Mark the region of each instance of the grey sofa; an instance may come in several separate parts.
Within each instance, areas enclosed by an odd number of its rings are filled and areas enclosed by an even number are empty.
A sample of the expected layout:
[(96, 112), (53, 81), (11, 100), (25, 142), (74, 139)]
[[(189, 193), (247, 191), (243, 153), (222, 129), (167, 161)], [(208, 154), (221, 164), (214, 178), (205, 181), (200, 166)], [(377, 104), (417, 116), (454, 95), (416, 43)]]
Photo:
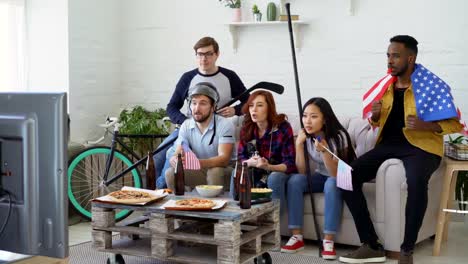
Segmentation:
[[(374, 182), (366, 183), (363, 188), (367, 201), (370, 214), (377, 232), (387, 251), (399, 252), (404, 233), (404, 220), (407, 191), (406, 181), (404, 168), (402, 162), (397, 159), (389, 159), (382, 164), (378, 171)], [(436, 224), (438, 213), (444, 163), (440, 167), (435, 171), (430, 180), (428, 189), (429, 195), (428, 205), (423, 224), (418, 237), (418, 242), (427, 238), (435, 234)], [(357, 117), (355, 118), (344, 118), (340, 119), (341, 123), (348, 131), (350, 135), (358, 157), (374, 147), (377, 131), (373, 130), (366, 120)], [(353, 219), (346, 204), (343, 211), (341, 226), (336, 238), (337, 243), (353, 245), (361, 245), (355, 226)], [(304, 237), (307, 239), (316, 239), (314, 228), (310, 196), (306, 194), (305, 198), (304, 219)], [(324, 212), (324, 199), (323, 194), (314, 194), (314, 199), (318, 223), (322, 232), (323, 230)], [(287, 216), (283, 215), (281, 221), (281, 234), (286, 236), (290, 235), (287, 225)]]

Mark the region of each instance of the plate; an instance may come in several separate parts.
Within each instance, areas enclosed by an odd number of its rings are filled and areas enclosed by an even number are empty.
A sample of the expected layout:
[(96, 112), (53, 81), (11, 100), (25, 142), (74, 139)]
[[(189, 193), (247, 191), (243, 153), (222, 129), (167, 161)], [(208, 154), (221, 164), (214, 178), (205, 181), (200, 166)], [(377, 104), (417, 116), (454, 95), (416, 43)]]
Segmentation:
[(93, 199), (93, 201), (101, 202), (105, 203), (120, 204), (141, 205), (146, 205), (161, 200), (166, 197), (169, 194), (163, 190), (150, 190), (137, 188), (133, 187), (125, 186), (120, 190), (142, 191), (140, 192), (143, 192), (148, 193), (154, 197), (154, 198), (148, 201), (140, 203), (124, 203), (113, 200), (107, 195), (103, 196)]

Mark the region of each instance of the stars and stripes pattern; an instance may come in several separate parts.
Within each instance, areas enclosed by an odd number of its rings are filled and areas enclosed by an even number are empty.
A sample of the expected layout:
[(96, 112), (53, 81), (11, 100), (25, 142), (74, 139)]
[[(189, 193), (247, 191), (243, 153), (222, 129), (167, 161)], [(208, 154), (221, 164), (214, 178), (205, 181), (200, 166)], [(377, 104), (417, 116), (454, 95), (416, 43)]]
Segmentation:
[(457, 109), (454, 104), (452, 96), (450, 92), (450, 88), (444, 81), (421, 65), (416, 63), (415, 70), (411, 76), (411, 80), (413, 85), (413, 90), (416, 103), (416, 108), (419, 119), (426, 121), (436, 121), (456, 117), (458, 116)]
[[(416, 64), (414, 72), (411, 76), (411, 80), (413, 85), (413, 90), (418, 118), (424, 121), (436, 121), (456, 117), (458, 118), (463, 126), (462, 134), (468, 135), (468, 128), (461, 118), (461, 111), (455, 106), (453, 97), (450, 92), (450, 88), (444, 81), (420, 64)], [(387, 75), (374, 84), (371, 89), (364, 94), (363, 99), (363, 118), (370, 118), (371, 112), (372, 102), (381, 99), (383, 95), (390, 85), (396, 81), (396, 78), (390, 74)]]
[(337, 187), (338, 187), (345, 190), (351, 191), (353, 190), (352, 179), (352, 167), (340, 159), (338, 160), (337, 175)]
[(379, 100), (380, 100), (389, 86), (389, 85), (395, 81), (394, 77), (390, 74), (387, 74), (386, 76), (382, 78), (376, 83), (363, 95), (363, 118), (370, 118), (372, 114), (371, 112), (372, 102)]
[(201, 168), (200, 162), (198, 158), (197, 158), (195, 154), (185, 142), (181, 144), (184, 152), (185, 158), (184, 165), (184, 169), (189, 170), (200, 170)]

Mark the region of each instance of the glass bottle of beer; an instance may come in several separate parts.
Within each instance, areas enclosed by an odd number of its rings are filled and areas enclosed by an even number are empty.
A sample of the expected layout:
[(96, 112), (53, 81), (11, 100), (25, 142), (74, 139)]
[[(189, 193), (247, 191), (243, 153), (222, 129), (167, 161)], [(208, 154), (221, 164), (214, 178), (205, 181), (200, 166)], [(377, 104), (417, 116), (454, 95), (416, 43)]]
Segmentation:
[(233, 189), (234, 187), (233, 194), (233, 199), (237, 201), (239, 200), (239, 182), (242, 171), (242, 164), (240, 160), (237, 160), (235, 167), (235, 170), (233, 176)]
[(148, 157), (146, 163), (146, 183), (147, 189), (151, 190), (155, 190), (156, 188), (155, 170), (155, 166), (152, 153), (150, 152), (148, 152)]
[(248, 171), (247, 162), (243, 162), (241, 175), (239, 181), (239, 194), (240, 208), (243, 209), (247, 209), (251, 208), (251, 183), (250, 176)]
[(177, 160), (177, 162), (175, 170), (175, 195), (184, 195), (185, 191), (185, 181), (184, 170), (183, 166), (181, 153), (178, 153)]

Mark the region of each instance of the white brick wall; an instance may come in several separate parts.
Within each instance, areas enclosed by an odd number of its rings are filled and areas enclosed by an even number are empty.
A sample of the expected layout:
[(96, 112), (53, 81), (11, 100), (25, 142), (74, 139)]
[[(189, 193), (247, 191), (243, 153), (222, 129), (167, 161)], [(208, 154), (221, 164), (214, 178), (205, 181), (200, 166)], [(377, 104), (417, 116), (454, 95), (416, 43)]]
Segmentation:
[(102, 136), (102, 132), (96, 125), (103, 122), (108, 114), (117, 114), (121, 103), (125, 98), (121, 92), (121, 69), (122, 65), (121, 58), (121, 9), (120, 1), (108, 0), (78, 0), (69, 2), (69, 39), (70, 61), (70, 93), (71, 137), (73, 141), (82, 142), (96, 139)]
[[(96, 116), (102, 117), (111, 111), (116, 115), (122, 106), (142, 104), (150, 108), (165, 107), (181, 74), (196, 66), (192, 46), (201, 36), (210, 35), (217, 39), (220, 44), (221, 54), (218, 64), (235, 70), (247, 86), (266, 80), (283, 84), (286, 88), (278, 107), (280, 111), (291, 115), (298, 115), (289, 37), (286, 26), (260, 26), (240, 28), (238, 52), (233, 52), (228, 28), (224, 24), (231, 20), (231, 10), (212, 0), (149, 0), (89, 1), (70, 1), (70, 68), (72, 116), (77, 116), (83, 131), (75, 139), (92, 138), (92, 128), (96, 122)], [(467, 98), (468, 93), (464, 85), (468, 83), (467, 64), (468, 19), (465, 14), (468, 9), (468, 0), (419, 0), (409, 1), (355, 0), (355, 16), (348, 15), (347, 1), (313, 1), (297, 0), (292, 2), (292, 13), (299, 14), (301, 19), (311, 23), (302, 30), (302, 49), (297, 52), (297, 58), (303, 103), (312, 96), (323, 96), (329, 100), (338, 115), (359, 115), (362, 95), (386, 70), (386, 52), (389, 38), (397, 34), (411, 34), (420, 42), (419, 61), (435, 72), (451, 85), (457, 102), (468, 121), (468, 103), (461, 98)], [(253, 2), (257, 3), (266, 17), (266, 0), (244, 0), (243, 5), (243, 20), (251, 20), (250, 10)], [(98, 107), (103, 95), (111, 92), (116, 99)]]
[(69, 88), (68, 62), (68, 1), (58, 0), (25, 0), (26, 12), (26, 31), (27, 79), (28, 81), (26, 90), (31, 91), (68, 92)]

